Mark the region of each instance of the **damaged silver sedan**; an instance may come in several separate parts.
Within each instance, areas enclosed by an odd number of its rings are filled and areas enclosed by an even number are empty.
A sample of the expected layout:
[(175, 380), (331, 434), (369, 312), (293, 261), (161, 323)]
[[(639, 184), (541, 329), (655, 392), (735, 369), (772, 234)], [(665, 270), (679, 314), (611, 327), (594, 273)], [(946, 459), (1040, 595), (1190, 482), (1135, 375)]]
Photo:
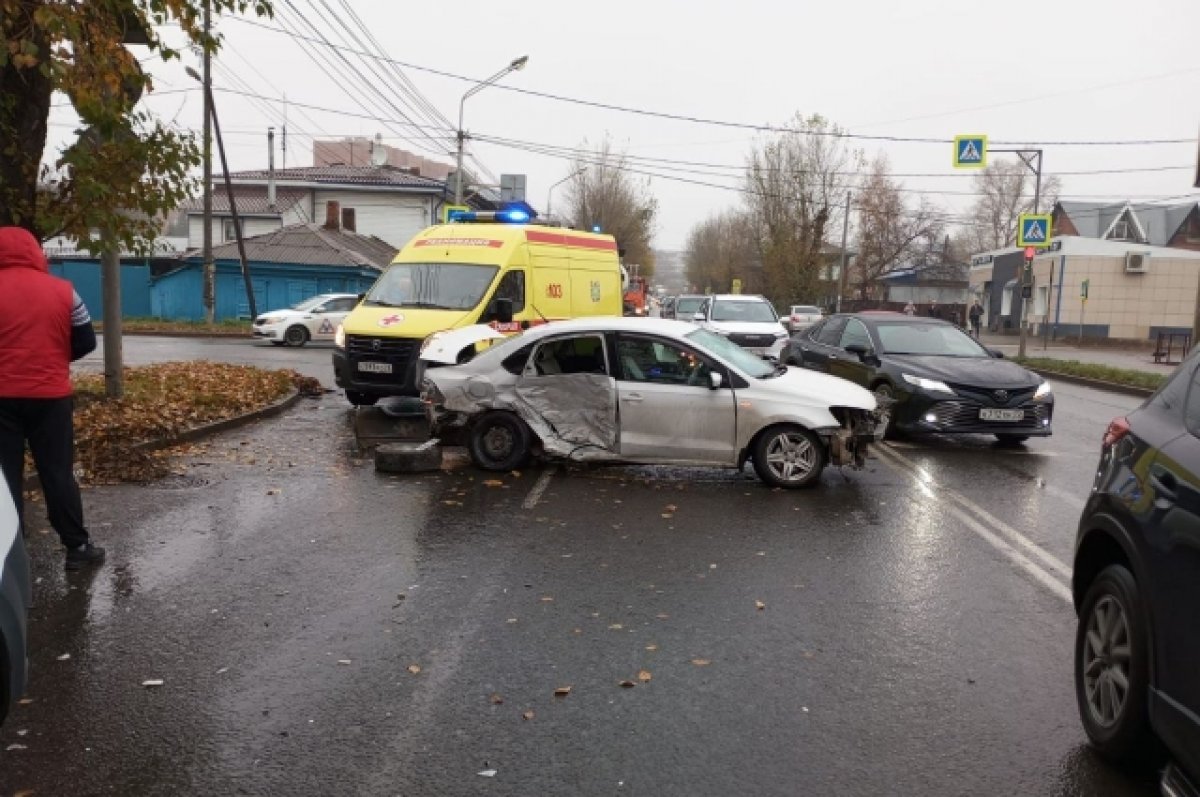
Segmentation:
[(502, 337), (488, 326), (468, 327), (431, 336), (420, 355), (425, 365), (422, 394), (436, 438), (466, 444), (477, 467), (498, 472), (518, 468), (533, 455), (583, 462), (720, 466), (741, 469), (748, 460), (765, 484), (793, 489), (815, 484), (826, 465), (861, 467), (875, 432), (876, 397), (867, 390), (840, 378), (766, 362), (721, 336), (688, 323), (666, 319), (613, 317), (570, 320), (543, 325), (506, 339), (463, 362), (478, 341)]

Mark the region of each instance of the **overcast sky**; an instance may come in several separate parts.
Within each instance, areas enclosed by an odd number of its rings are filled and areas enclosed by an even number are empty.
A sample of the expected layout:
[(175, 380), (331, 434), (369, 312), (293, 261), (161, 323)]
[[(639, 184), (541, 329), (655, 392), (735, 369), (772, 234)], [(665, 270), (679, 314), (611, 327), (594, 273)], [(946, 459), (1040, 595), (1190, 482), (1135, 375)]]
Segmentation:
[[(711, 167), (642, 162), (660, 209), (655, 242), (659, 248), (681, 249), (693, 224), (742, 201), (738, 191), (683, 182), (671, 177), (736, 187), (749, 150), (763, 134), (745, 128), (671, 120), (514, 93), (502, 85), (610, 105), (750, 125), (784, 125), (794, 113), (820, 113), (858, 135), (945, 138), (961, 133), (986, 133), (994, 140), (1049, 142), (1109, 140), (1189, 139), (1189, 143), (1129, 146), (1044, 146), (1046, 172), (1183, 167), (1175, 170), (1063, 177), (1064, 196), (1084, 199), (1163, 198), (1191, 194), (1200, 112), (1200, 60), (1197, 56), (1200, 4), (1194, 0), (1078, 0), (971, 4), (938, 0), (844, 0), (840, 2), (612, 0), (606, 3), (514, 2), (401, 3), (390, 0), (276, 0), (277, 19), (260, 23), (318, 38), (300, 17), (307, 17), (329, 40), (355, 49), (373, 48), (346, 9), (354, 10), (390, 59), (483, 81), (519, 55), (529, 55), (528, 66), (466, 101), (465, 127), (471, 134), (523, 142), (518, 148), (474, 141), (471, 149), (492, 173), (526, 173), (531, 204), (544, 207), (549, 186), (569, 173), (566, 157), (535, 154), (528, 147), (566, 150), (608, 135), (632, 157), (711, 163)], [(311, 165), (311, 138), (382, 134), (386, 143), (451, 161), (460, 97), (473, 84), (413, 68), (400, 69), (450, 124), (418, 117), (407, 107), (380, 64), (346, 53), (359, 75), (329, 75), (308, 54), (332, 49), (226, 17), (217, 25), (226, 40), (213, 75), (217, 89), (251, 90), (279, 101), (261, 102), (219, 91), (217, 101), (233, 169), (266, 168), (266, 126), (281, 128), (287, 94), (288, 165)], [(971, 179), (951, 167), (951, 144), (853, 140), (869, 156), (886, 151), (894, 172), (936, 175), (901, 178), (911, 200), (924, 195), (957, 213), (970, 201)], [(201, 128), (202, 100), (179, 64), (146, 60), (158, 89), (144, 103), (182, 127)], [(60, 147), (70, 132), (73, 113), (61, 105), (53, 110), (50, 148)], [(367, 82), (374, 82), (398, 107), (358, 89)], [(337, 19), (345, 21), (364, 44), (356, 44)], [(422, 128), (406, 127), (401, 110)]]

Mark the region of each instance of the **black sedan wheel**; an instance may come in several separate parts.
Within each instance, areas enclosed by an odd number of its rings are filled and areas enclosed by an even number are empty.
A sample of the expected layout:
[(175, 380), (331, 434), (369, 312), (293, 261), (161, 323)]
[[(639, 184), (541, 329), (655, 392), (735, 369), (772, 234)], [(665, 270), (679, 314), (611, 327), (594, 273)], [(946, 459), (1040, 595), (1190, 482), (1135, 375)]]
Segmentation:
[(1086, 593), (1079, 616), (1075, 650), (1075, 678), (1078, 707), (1084, 729), (1093, 746), (1106, 757), (1123, 762), (1139, 760), (1153, 748), (1154, 738), (1149, 726), (1147, 703), (1149, 679), (1149, 644), (1141, 613), (1141, 602), (1137, 584), (1129, 570), (1120, 565), (1111, 565), (1100, 573)]
[(305, 345), (309, 339), (309, 332), (304, 326), (298, 325), (293, 325), (286, 330), (285, 335), (285, 341), (290, 346), (297, 347), (301, 347)]
[(523, 466), (529, 457), (533, 435), (528, 426), (516, 415), (503, 411), (491, 411), (482, 415), (471, 427), (468, 446), (471, 457), (476, 466), (488, 471), (509, 471)]
[(881, 431), (881, 437), (885, 439), (892, 439), (896, 437), (895, 429), (893, 424), (895, 393), (891, 385), (882, 383), (875, 386), (874, 392), (877, 402), (880, 406), (886, 405), (887, 409), (879, 412), (878, 426)]
[(797, 426), (780, 426), (768, 429), (759, 435), (753, 451), (753, 465), (760, 480), (773, 487), (798, 488), (810, 486), (818, 480), (826, 464), (826, 450), (821, 440), (810, 431)]

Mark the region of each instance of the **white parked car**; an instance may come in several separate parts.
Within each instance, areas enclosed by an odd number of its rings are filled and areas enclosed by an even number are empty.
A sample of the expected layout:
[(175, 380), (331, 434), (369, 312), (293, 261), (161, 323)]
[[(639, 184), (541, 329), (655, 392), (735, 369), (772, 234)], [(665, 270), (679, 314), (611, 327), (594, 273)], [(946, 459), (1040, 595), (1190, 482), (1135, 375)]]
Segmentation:
[(692, 321), (704, 328), (725, 337), (746, 349), (763, 357), (778, 359), (789, 335), (769, 301), (761, 296), (735, 294), (708, 296), (693, 315)]
[(333, 340), (336, 330), (348, 313), (356, 307), (359, 301), (359, 295), (342, 293), (328, 293), (311, 297), (289, 308), (260, 314), (254, 321), (252, 329), (254, 337), (267, 339), (274, 345), (304, 346), (309, 340)]
[(790, 333), (794, 334), (806, 330), (824, 318), (820, 307), (807, 305), (792, 305), (789, 309), (789, 314), (784, 320), (784, 324)]
[(27, 675), (27, 655), (26, 628), (28, 608), (31, 602), (31, 583), (29, 565), (20, 529), (18, 514), (7, 485), (0, 481), (0, 724), (4, 721), (11, 707), (24, 691)]
[(467, 444), (473, 461), (483, 469), (504, 471), (519, 467), (533, 454), (576, 461), (700, 465), (740, 468), (749, 460), (767, 485), (790, 488), (814, 484), (827, 464), (861, 466), (875, 433), (875, 398), (871, 392), (840, 378), (768, 363), (722, 336), (686, 322), (664, 319), (603, 317), (571, 320), (542, 325), (506, 339), (460, 365), (452, 365), (465, 345), (502, 336), (488, 326), (474, 326), (430, 336), (420, 356), (425, 366), (422, 393), (435, 435), (447, 443), (458, 439)]

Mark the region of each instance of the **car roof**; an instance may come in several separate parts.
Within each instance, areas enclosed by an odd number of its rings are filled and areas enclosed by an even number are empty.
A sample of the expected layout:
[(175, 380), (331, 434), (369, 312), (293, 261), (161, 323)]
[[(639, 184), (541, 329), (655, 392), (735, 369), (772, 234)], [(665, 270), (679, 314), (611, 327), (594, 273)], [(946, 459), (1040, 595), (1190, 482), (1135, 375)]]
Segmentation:
[(717, 294), (712, 296), (712, 299), (724, 301), (743, 301), (766, 302), (766, 298), (760, 295), (748, 294)]
[(949, 321), (929, 316), (910, 316), (906, 314), (892, 311), (869, 310), (850, 313), (844, 313), (839, 315), (849, 318), (856, 318), (867, 323), (883, 321), (890, 323), (935, 324), (953, 326)]
[(700, 329), (696, 325), (688, 322), (661, 318), (629, 316), (592, 316), (551, 322), (534, 327), (522, 333), (522, 338), (534, 339), (553, 334), (594, 331), (639, 332), (680, 335)]

